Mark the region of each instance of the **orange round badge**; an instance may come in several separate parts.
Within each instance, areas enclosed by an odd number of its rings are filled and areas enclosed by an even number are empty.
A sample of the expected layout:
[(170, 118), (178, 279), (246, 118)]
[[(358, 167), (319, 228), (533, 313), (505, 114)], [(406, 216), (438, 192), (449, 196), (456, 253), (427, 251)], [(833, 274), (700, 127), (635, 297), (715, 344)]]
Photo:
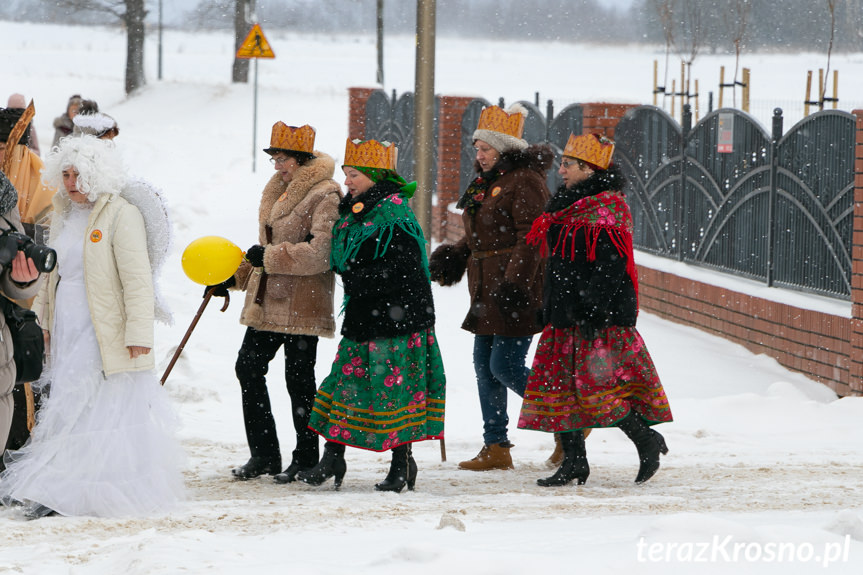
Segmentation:
[(491, 193), (493, 197), (494, 197), (498, 196), (501, 192), (501, 188), (502, 187), (498, 186), (494, 188), (493, 188)]
[(91, 242), (96, 243), (97, 243), (101, 240), (103, 236), (101, 231), (97, 229), (92, 232), (91, 231), (90, 238)]
[(352, 209), (353, 213), (358, 213), (362, 211), (364, 207), (364, 206), (362, 202), (357, 202), (357, 203), (353, 205)]

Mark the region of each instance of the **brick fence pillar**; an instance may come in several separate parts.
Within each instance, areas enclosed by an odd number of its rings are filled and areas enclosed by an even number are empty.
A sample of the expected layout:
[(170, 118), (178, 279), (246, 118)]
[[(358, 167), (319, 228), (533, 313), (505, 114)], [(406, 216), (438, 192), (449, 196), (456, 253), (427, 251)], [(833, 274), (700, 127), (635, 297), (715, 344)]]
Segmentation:
[(583, 133), (600, 133), (613, 140), (616, 126), (619, 121), (629, 109), (639, 106), (635, 104), (588, 103), (582, 104), (583, 110)]
[(348, 137), (352, 139), (365, 139), (366, 109), (366, 104), (369, 97), (378, 88), (349, 87), (349, 114)]
[[(447, 227), (455, 217), (448, 213), (448, 206), (458, 200), (462, 192), (460, 188), (461, 130), (462, 117), (465, 109), (476, 98), (470, 97), (440, 96), (439, 101), (438, 166), (437, 171), (437, 196), (436, 203), (433, 207), (432, 222), (433, 220), (432, 236), (435, 241), (442, 241), (446, 238)], [(457, 217), (459, 226), (461, 223), (460, 217)]]
[(853, 393), (863, 394), (863, 110), (853, 110), (856, 119), (856, 128), (854, 198), (852, 253), (851, 296), (852, 305), (850, 370), (849, 368), (849, 386)]

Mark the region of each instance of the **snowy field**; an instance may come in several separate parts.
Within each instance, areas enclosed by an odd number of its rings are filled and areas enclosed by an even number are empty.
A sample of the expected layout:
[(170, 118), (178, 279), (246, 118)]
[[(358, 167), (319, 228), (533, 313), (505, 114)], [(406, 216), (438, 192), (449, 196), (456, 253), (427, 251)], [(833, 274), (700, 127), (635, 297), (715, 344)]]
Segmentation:
[[(439, 338), (449, 379), (445, 463), (435, 441), (414, 448), (420, 469), (415, 493), (376, 493), (372, 485), (386, 474), (389, 456), (349, 449), (344, 488), (275, 485), (269, 477), (243, 482), (231, 481), (230, 468), (248, 459), (234, 365), (244, 329), (237, 323), (243, 299), (236, 295), (223, 315), (213, 303), (206, 311), (166, 385), (184, 423), (181, 438), (187, 454), (187, 501), (170, 515), (131, 520), (52, 517), (26, 523), (10, 510), (0, 508), (0, 574), (222, 574), (278, 572), (314, 574), (563, 573), (723, 574), (862, 573), (863, 562), (863, 398), (838, 398), (827, 388), (720, 339), (642, 313), (639, 324), (669, 396), (676, 421), (659, 427), (670, 448), (659, 473), (645, 485), (635, 486), (636, 450), (618, 429), (598, 430), (586, 441), (592, 473), (586, 485), (550, 489), (536, 486), (534, 480), (552, 473), (543, 465), (553, 446), (549, 435), (511, 429), (515, 470), (476, 474), (456, 469), (457, 462), (474, 456), (481, 446), (481, 425), (471, 360), (472, 336), (459, 328), (469, 300), (464, 285), (435, 289)], [(278, 58), (260, 63), (256, 172), (252, 173), (252, 86), (229, 83), (234, 40), (226, 34), (165, 33), (164, 81), (156, 81), (156, 37), (147, 39), (147, 88), (130, 100), (123, 95), (125, 39), (121, 31), (0, 23), (0, 97), (17, 91), (35, 99), (37, 130), (44, 150), (52, 142), (52, 122), (73, 92), (94, 99), (120, 123), (119, 145), (130, 171), (164, 188), (175, 223), (175, 251), (162, 277), (162, 288), (174, 310), (175, 325), (157, 327), (157, 351), (161, 373), (200, 305), (202, 288), (185, 278), (179, 254), (190, 241), (204, 235), (223, 235), (244, 249), (256, 242), (258, 198), (272, 171), (264, 153), (273, 122), (317, 127), (317, 147), (341, 159), (347, 134), (348, 86), (374, 86), (375, 54), (373, 38), (267, 34)], [(533, 94), (570, 101), (651, 102), (652, 61), (663, 51), (561, 44), (478, 43), (438, 38), (436, 91), (441, 94), (532, 100)], [(753, 69), (753, 98), (780, 100), (802, 93), (804, 70), (825, 66), (824, 54), (744, 55), (743, 64)], [(387, 38), (385, 68), (386, 90), (413, 89), (413, 37)], [(271, 365), (271, 393), (286, 459), (294, 443), (279, 359)], [(863, 94), (863, 55), (834, 55), (845, 95)], [(703, 56), (694, 75), (717, 78), (719, 65), (733, 67), (733, 57)], [(320, 380), (327, 374), (337, 341), (321, 339), (317, 371)], [(513, 423), (521, 403), (510, 398), (510, 416)]]

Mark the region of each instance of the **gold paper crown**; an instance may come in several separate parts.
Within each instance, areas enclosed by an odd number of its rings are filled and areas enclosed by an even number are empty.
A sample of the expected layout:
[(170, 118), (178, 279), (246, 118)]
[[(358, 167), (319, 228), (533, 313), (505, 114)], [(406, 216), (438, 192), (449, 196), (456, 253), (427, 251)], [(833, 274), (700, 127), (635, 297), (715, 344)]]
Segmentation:
[(346, 144), (344, 165), (350, 166), (376, 168), (396, 171), (398, 150), (396, 146), (389, 142), (380, 142), (373, 140), (361, 141), (348, 138)]
[(304, 125), (300, 127), (289, 126), (280, 121), (273, 125), (271, 136), (270, 147), (267, 151), (274, 150), (287, 150), (300, 152), (313, 153), (316, 134), (314, 128), (308, 125)]
[(481, 113), (477, 128), (479, 130), (488, 130), (505, 134), (518, 139), (522, 138), (525, 116), (519, 112), (509, 114), (498, 106), (490, 106), (483, 109)]
[(587, 162), (604, 170), (610, 165), (615, 145), (613, 141), (599, 134), (592, 133), (579, 136), (571, 134), (564, 150), (563, 155), (581, 160)]

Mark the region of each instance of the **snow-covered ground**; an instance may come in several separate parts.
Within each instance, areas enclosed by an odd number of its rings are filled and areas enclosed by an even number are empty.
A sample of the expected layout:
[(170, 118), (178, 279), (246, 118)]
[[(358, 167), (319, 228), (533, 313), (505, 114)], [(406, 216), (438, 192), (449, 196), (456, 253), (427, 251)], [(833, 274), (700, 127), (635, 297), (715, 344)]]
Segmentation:
[[(458, 470), (455, 463), (473, 456), (481, 446), (481, 425), (471, 360), (472, 335), (458, 329), (467, 306), (466, 287), (435, 288), (439, 338), (448, 376), (446, 463), (435, 441), (414, 448), (420, 470), (415, 493), (376, 493), (372, 485), (385, 475), (389, 455), (350, 450), (343, 490), (274, 484), (269, 477), (245, 482), (231, 481), (229, 469), (247, 458), (234, 363), (244, 330), (237, 322), (242, 301), (236, 296), (224, 315), (214, 303), (206, 310), (166, 385), (185, 425), (180, 434), (187, 453), (188, 500), (171, 515), (131, 520), (51, 517), (25, 523), (10, 510), (0, 509), (0, 573), (54, 574), (301, 573), (613, 573), (861, 573), (863, 563), (863, 398), (837, 398), (829, 389), (721, 339), (644, 314), (638, 323), (668, 392), (676, 421), (660, 427), (670, 448), (659, 473), (645, 485), (633, 485), (638, 461), (633, 447), (617, 429), (595, 431), (586, 442), (592, 473), (586, 486), (549, 489), (535, 486), (535, 479), (552, 473), (543, 465), (553, 446), (549, 435), (510, 429), (516, 470), (478, 474)], [(373, 85), (375, 65), (374, 39), (345, 36), (286, 36), (265, 30), (278, 58), (259, 62), (258, 140), (252, 143), (253, 86), (229, 83), (234, 40), (225, 34), (165, 33), (164, 81), (156, 81), (155, 38), (147, 43), (148, 86), (132, 100), (123, 97), (124, 36), (120, 31), (0, 23), (0, 96), (20, 91), (37, 103), (36, 127), (44, 150), (51, 143), (53, 120), (74, 92), (94, 99), (120, 123), (119, 145), (131, 171), (164, 188), (176, 226), (174, 253), (163, 274), (163, 289), (175, 313), (175, 326), (157, 326), (159, 366), (163, 370), (201, 302), (202, 288), (184, 277), (179, 256), (190, 241), (204, 235), (224, 235), (244, 249), (256, 241), (258, 198), (272, 170), (263, 153), (273, 122), (316, 126), (318, 147), (340, 159), (347, 134), (347, 87)], [(522, 44), (438, 38), (437, 93), (532, 100), (532, 94), (575, 101), (650, 102), (653, 62), (663, 51), (559, 44)], [(743, 56), (765, 98), (782, 99), (797, 93), (805, 70), (825, 65), (821, 54)], [(386, 89), (413, 89), (413, 37), (387, 38)], [(271, 392), (285, 454), (293, 447), (288, 400), (278, 358), (271, 366)], [(863, 94), (863, 55), (833, 55), (847, 94)], [(327, 374), (337, 340), (320, 340), (318, 378)], [(733, 66), (732, 57), (699, 57), (704, 77), (715, 77), (719, 65)], [(516, 419), (520, 401), (510, 398), (511, 421)], [(250, 171), (255, 148), (257, 172)]]

